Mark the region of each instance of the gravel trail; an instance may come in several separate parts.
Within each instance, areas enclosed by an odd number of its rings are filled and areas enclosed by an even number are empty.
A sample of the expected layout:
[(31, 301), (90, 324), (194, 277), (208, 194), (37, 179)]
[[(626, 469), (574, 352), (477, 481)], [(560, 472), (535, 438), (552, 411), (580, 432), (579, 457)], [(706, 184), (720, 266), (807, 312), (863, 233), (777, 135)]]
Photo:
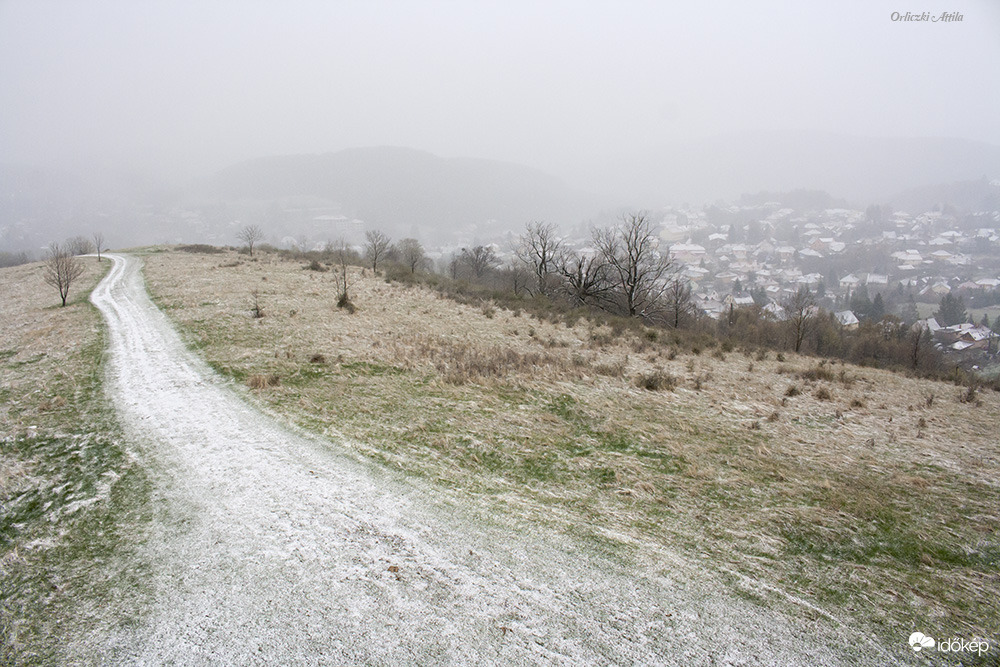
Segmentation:
[(641, 572), (594, 554), (570, 540), (506, 517), (484, 518), (428, 487), (354, 459), (338, 445), (294, 432), (250, 406), (187, 348), (169, 322), (148, 298), (138, 258), (113, 255), (114, 267), (90, 297), (108, 321), (110, 343), (108, 387), (123, 425), (154, 481), (154, 522), (139, 552), (152, 567), (152, 609), (131, 628), (98, 632), (75, 648), (75, 661), (99, 664), (391, 664), (527, 664), (762, 665), (891, 664), (892, 659), (876, 646), (827, 620), (795, 621), (735, 596), (702, 569), (675, 555), (658, 553)]

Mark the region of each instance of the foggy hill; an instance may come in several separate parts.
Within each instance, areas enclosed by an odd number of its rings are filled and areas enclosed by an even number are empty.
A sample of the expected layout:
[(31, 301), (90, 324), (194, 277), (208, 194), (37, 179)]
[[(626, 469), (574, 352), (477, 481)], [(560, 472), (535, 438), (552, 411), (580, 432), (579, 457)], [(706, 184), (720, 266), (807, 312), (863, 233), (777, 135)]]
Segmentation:
[(977, 180), (910, 188), (891, 197), (888, 201), (894, 208), (916, 214), (939, 207), (943, 208), (947, 206), (963, 212), (994, 211), (1000, 210), (1000, 181), (982, 178)]
[(637, 154), (620, 155), (592, 168), (580, 177), (589, 185), (603, 184), (602, 190), (652, 205), (687, 202), (695, 205), (720, 200), (734, 200), (744, 193), (800, 189), (823, 190), (863, 208), (870, 203), (888, 202), (893, 195), (908, 189), (931, 184), (1000, 178), (1000, 147), (982, 142), (941, 138), (867, 138), (808, 132), (760, 132), (723, 135), (708, 139), (651, 147)]
[(225, 201), (277, 201), (306, 198), (336, 204), (345, 216), (359, 218), (396, 236), (409, 235), (416, 228), (427, 240), (447, 238), (457, 230), (473, 228), (484, 235), (522, 228), (527, 221), (540, 220), (566, 225), (577, 223), (597, 210), (596, 198), (574, 190), (554, 176), (517, 164), (470, 158), (443, 158), (424, 152), (404, 148), (380, 147), (350, 149), (328, 154), (263, 157), (234, 165), (217, 173), (195, 190), (197, 196)]

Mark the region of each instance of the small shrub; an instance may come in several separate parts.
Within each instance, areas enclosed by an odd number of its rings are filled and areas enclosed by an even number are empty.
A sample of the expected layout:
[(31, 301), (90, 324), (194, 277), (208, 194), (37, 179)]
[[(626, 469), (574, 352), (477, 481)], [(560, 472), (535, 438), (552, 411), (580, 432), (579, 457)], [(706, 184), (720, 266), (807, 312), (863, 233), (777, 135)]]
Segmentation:
[(337, 307), (346, 310), (349, 314), (353, 314), (356, 312), (356, 308), (346, 292), (342, 292), (339, 297), (337, 303)]
[(721, 348), (716, 348), (712, 354), (713, 358), (717, 359), (721, 361), (725, 361), (726, 356)]
[(695, 390), (700, 392), (705, 384), (711, 379), (711, 375), (708, 373), (703, 373), (696, 376), (693, 380), (693, 386)]
[(785, 361), (785, 357), (783, 353), (779, 352), (776, 357), (777, 362), (783, 362)]
[(918, 428), (923, 429), (927, 427), (927, 423), (925, 418), (921, 416), (918, 420), (917, 424)]
[(857, 398), (853, 398), (850, 403), (850, 407), (855, 408), (865, 408), (865, 403), (861, 400)]
[(960, 393), (959, 400), (962, 403), (973, 403), (979, 405), (979, 402), (977, 398), (978, 392), (975, 385), (969, 385)]
[(755, 360), (759, 362), (767, 360), (768, 355), (766, 350), (759, 350), (756, 354)]
[(320, 353), (316, 353), (310, 357), (309, 362), (315, 364), (326, 364), (326, 359), (324, 355)]
[(832, 396), (829, 390), (825, 387), (820, 387), (814, 394), (817, 399), (822, 400), (831, 400)]
[(661, 370), (657, 370), (650, 373), (640, 375), (636, 382), (638, 387), (651, 391), (675, 390), (677, 379), (673, 376)]
[(801, 393), (797, 386), (791, 385), (786, 389), (785, 394), (786, 397), (793, 397), (798, 395)]
[(250, 313), (254, 319), (262, 319), (265, 315), (262, 303), (261, 305), (259, 290), (251, 290), (251, 296), (250, 298), (251, 302)]
[(305, 270), (309, 270), (319, 272), (326, 272), (328, 269), (321, 264), (317, 259), (313, 259), (308, 265), (304, 267)]
[(776, 422), (779, 420), (780, 416), (778, 412), (774, 411), (768, 416), (767, 421), (772, 422)]
[(928, 394), (925, 400), (926, 407), (928, 408), (932, 407), (934, 400), (935, 396), (934, 393), (929, 393), (931, 394)]
[(676, 359), (678, 353), (676, 349), (672, 348), (668, 351), (667, 356), (667, 360), (672, 360)]
[(496, 308), (494, 304), (490, 301), (485, 301), (485, 300), (480, 303), (480, 310), (484, 316), (488, 319), (492, 319), (496, 312)]

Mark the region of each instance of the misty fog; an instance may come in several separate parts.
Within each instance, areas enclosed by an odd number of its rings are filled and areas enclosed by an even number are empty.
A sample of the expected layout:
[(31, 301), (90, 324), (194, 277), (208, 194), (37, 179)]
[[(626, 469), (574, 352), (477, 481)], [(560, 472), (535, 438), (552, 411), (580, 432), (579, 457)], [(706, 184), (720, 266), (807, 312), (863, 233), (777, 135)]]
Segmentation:
[[(961, 20), (898, 21), (900, 6), (885, 2), (850, 2), (831, 7), (789, 2), (697, 3), (212, 2), (10, 2), (0, 4), (0, 185), (0, 250), (42, 242), (23, 228), (56, 235), (107, 221), (113, 229), (131, 229), (138, 214), (152, 207), (164, 215), (121, 242), (154, 242), (171, 209), (196, 202), (219, 172), (245, 161), (273, 156), (320, 155), (367, 147), (397, 147), (422, 152), (444, 162), (460, 158), (516, 165), (541, 179), (528, 190), (551, 189), (533, 213), (530, 202), (540, 199), (504, 188), (453, 214), (497, 220), (503, 229), (519, 228), (530, 217), (580, 223), (604, 208), (699, 204), (763, 190), (821, 189), (863, 207), (911, 187), (995, 177), (1000, 171), (1000, 7), (985, 0), (932, 9), (960, 14)], [(407, 200), (395, 189), (383, 188), (377, 196)], [(524, 202), (494, 211), (493, 202), (505, 199)], [(345, 213), (363, 218), (368, 209), (355, 208)], [(407, 180), (396, 164), (392, 178)], [(442, 182), (443, 190), (468, 186)], [(436, 207), (417, 218), (439, 215)]]

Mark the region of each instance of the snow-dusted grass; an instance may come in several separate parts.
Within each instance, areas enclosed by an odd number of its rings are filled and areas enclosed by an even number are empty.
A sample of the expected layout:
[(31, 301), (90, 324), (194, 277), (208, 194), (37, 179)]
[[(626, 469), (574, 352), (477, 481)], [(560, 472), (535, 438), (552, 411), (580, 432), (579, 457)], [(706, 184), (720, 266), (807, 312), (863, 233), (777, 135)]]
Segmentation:
[[(118, 557), (129, 550), (130, 536), (142, 525), (144, 475), (133, 463), (121, 441), (102, 390), (105, 338), (99, 315), (86, 300), (90, 291), (111, 263), (82, 258), (85, 272), (72, 287), (67, 307), (59, 307), (58, 292), (43, 282), (41, 263), (0, 270), (0, 301), (3, 305), (3, 324), (0, 328), (0, 588), (0, 662), (5, 664), (54, 663), (64, 637), (93, 625), (129, 622), (141, 597), (142, 568), (134, 562), (125, 570)], [(121, 589), (131, 589), (130, 603), (112, 608), (107, 605)]]
[[(458, 305), (422, 288), (389, 284), (369, 272), (353, 271), (350, 290), (356, 313), (337, 308), (333, 277), (266, 254), (252, 260), (232, 253), (208, 256), (166, 250), (146, 256), (146, 279), (157, 302), (213, 367), (244, 385), (253, 376), (273, 380), (246, 389), (264, 408), (303, 427), (343, 441), (360, 454), (432, 481), (456, 494), (547, 524), (631, 560), (648, 549), (680, 547), (755, 600), (783, 604), (802, 621), (834, 616), (856, 633), (875, 633), (892, 644), (918, 628), (931, 634), (992, 636), (999, 619), (1000, 493), (997, 472), (1000, 396), (981, 392), (978, 403), (960, 402), (961, 389), (951, 385), (791, 355), (784, 362), (732, 352), (678, 353), (664, 339), (577, 322), (572, 328), (495, 308)], [(251, 293), (255, 291), (265, 317), (251, 317)], [(652, 388), (650, 377), (671, 378)]]

